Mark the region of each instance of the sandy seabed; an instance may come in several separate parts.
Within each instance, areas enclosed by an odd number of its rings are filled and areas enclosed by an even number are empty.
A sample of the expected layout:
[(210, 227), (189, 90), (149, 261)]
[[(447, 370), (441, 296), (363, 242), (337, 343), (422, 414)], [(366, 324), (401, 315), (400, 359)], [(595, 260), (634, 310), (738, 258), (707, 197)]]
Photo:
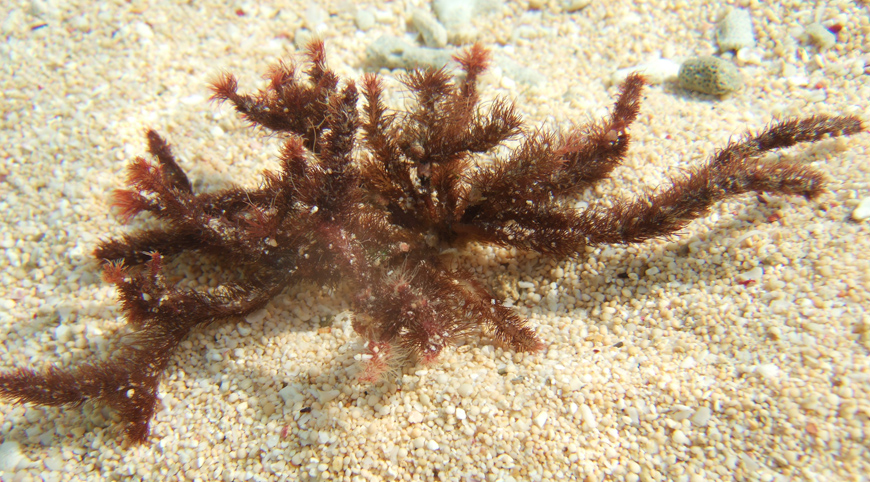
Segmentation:
[[(294, 287), (273, 301), (262, 318), (199, 330), (185, 342), (160, 387), (162, 402), (148, 445), (126, 447), (112, 413), (89, 404), (68, 410), (0, 404), (0, 439), (19, 461), (1, 480), (538, 480), (866, 480), (870, 470), (870, 223), (851, 220), (852, 211), (870, 192), (870, 134), (791, 149), (782, 155), (813, 165), (828, 176), (827, 193), (817, 200), (744, 196), (725, 202), (673, 239), (593, 249), (577, 259), (558, 260), (482, 246), (460, 256), (535, 327), (548, 347), (535, 355), (517, 354), (478, 338), (445, 352), (437, 365), (411, 367), (374, 385), (358, 382), (360, 339), (351, 330), (343, 296), (307, 286)], [(297, 52), (293, 41), (306, 16), (304, 2), (87, 2), (44, 0), (0, 5), (2, 118), (0, 130), (0, 367), (66, 365), (102, 357), (123, 325), (112, 286), (100, 280), (98, 263), (90, 255), (99, 240), (126, 232), (109, 207), (109, 195), (122, 179), (126, 162), (145, 151), (143, 129), (152, 127), (167, 136), (198, 189), (218, 189), (233, 181), (253, 186), (261, 169), (276, 167), (277, 141), (252, 132), (226, 108), (208, 103), (207, 82), (223, 69), (237, 73), (245, 91), (260, 86), (266, 65)], [(653, 188), (678, 168), (701, 161), (731, 138), (785, 116), (848, 113), (870, 118), (870, 15), (867, 2), (742, 2), (754, 19), (757, 47), (739, 64), (745, 88), (723, 99), (686, 92), (671, 82), (648, 88), (627, 163), (577, 203)], [(483, 77), (483, 96), (509, 95), (531, 125), (566, 126), (602, 116), (614, 99), (613, 72), (661, 56), (675, 60), (715, 53), (714, 24), (724, 8), (697, 1), (597, 1), (571, 14), (544, 2), (538, 9), (514, 2), (474, 19), (480, 43), (542, 75), (544, 81), (534, 87), (514, 80), (498, 67)], [(367, 68), (365, 46), (382, 35), (407, 35), (406, 13), (419, 2), (324, 2), (328, 62), (342, 76), (358, 79)], [(802, 31), (815, 21), (842, 28), (833, 47), (821, 51)], [(189, 266), (189, 287), (208, 285), (214, 273), (208, 266)], [(355, 25), (356, 7), (377, 10), (375, 26), (363, 33)]]

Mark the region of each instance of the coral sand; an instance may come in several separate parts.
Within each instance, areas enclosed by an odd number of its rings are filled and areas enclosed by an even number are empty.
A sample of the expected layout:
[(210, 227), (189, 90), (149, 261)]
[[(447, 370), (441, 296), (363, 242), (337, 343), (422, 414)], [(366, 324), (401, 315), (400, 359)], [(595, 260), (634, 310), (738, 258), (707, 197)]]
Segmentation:
[[(105, 262), (104, 278), (117, 286), (122, 309), (134, 331), (107, 360), (42, 371), (21, 368), (0, 375), (0, 398), (46, 405), (75, 405), (91, 399), (117, 410), (130, 441), (145, 442), (158, 398), (158, 383), (180, 342), (196, 327), (244, 317), (259, 310), (290, 285), (308, 281), (327, 288), (347, 284), (356, 293), (352, 301), (354, 330), (367, 341), (365, 378), (375, 379), (392, 364), (412, 362), (432, 363), (447, 345), (482, 330), (515, 351), (537, 351), (543, 343), (525, 322), (468, 271), (442, 260), (443, 253), (475, 241), (562, 257), (582, 254), (586, 246), (613, 243), (633, 243), (673, 234), (721, 200), (750, 191), (816, 197), (822, 190), (822, 175), (808, 167), (784, 161), (766, 162), (760, 159), (767, 151), (863, 131), (859, 118), (818, 116), (784, 120), (722, 148), (708, 161), (671, 178), (666, 186), (629, 200), (613, 198), (580, 211), (564, 202), (607, 177), (626, 155), (629, 145), (628, 127), (638, 114), (644, 80), (635, 74), (627, 78), (608, 119), (561, 133), (526, 128), (510, 101), (499, 99), (481, 104), (476, 82), (488, 63), (487, 51), (477, 45), (456, 58), (465, 76), (456, 82), (444, 69), (410, 72), (402, 80), (415, 97), (410, 110), (387, 110), (380, 78), (367, 74), (359, 84), (341, 80), (326, 67), (322, 43), (310, 44), (303, 75), (297, 65), (280, 64), (270, 69), (268, 87), (255, 95), (239, 94), (235, 77), (226, 73), (213, 84), (214, 99), (231, 102), (244, 118), (282, 140), (280, 170), (266, 173), (257, 189), (232, 188), (213, 193), (196, 193), (164, 138), (150, 130), (147, 135), (151, 161), (139, 157), (130, 164), (126, 188), (115, 192), (114, 203), (125, 221), (145, 211), (163, 222), (162, 228), (139, 231), (99, 245), (94, 255)], [(205, 261), (221, 264), (226, 281), (211, 292), (183, 289), (170, 283), (163, 260), (193, 251)]]

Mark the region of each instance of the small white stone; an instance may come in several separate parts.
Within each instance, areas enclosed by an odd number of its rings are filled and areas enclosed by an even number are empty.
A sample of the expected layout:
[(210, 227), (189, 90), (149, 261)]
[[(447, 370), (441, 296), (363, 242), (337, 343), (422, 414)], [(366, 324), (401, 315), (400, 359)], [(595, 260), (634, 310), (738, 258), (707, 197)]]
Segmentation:
[(433, 451), (439, 450), (439, 445), (436, 441), (432, 440), (430, 440), (426, 442), (426, 448)]
[(870, 197), (865, 197), (867, 198), (862, 199), (856, 208), (852, 213), (851, 216), (854, 221), (861, 222), (870, 218)]
[(373, 13), (371, 9), (361, 9), (356, 12), (355, 20), (357, 28), (362, 31), (367, 31), (374, 27), (376, 22), (375, 14)]
[(54, 10), (52, 2), (45, 1), (41, 0), (30, 0), (29, 5), (30, 6), (29, 11), (30, 14), (37, 17), (43, 17), (53, 13)]
[(837, 36), (832, 33), (823, 25), (819, 23), (812, 23), (806, 27), (806, 33), (815, 44), (822, 50), (829, 48), (836, 44)]
[(757, 373), (764, 378), (769, 379), (773, 379), (778, 375), (779, 371), (779, 367), (773, 364), (764, 364), (757, 367)]
[(411, 22), (414, 27), (420, 34), (426, 47), (439, 48), (444, 48), (447, 44), (447, 32), (443, 25), (430, 13), (426, 10), (418, 8), (413, 8), (411, 14)]
[(279, 436), (275, 434), (268, 436), (265, 441), (266, 442), (266, 446), (271, 449), (272, 448), (276, 447), (280, 440)]
[(534, 417), (534, 422), (539, 428), (543, 428), (546, 423), (548, 419), (548, 415), (546, 411), (543, 411)]
[(466, 413), (464, 409), (462, 408), (458, 408), (457, 407), (455, 417), (456, 415), (457, 420), (465, 420), (466, 418)]
[[(561, 7), (562, 11), (568, 13), (572, 13), (576, 12), (585, 8), (590, 4), (592, 0), (561, 0)], [(531, 7), (532, 2), (530, 2)]]
[(676, 444), (688, 445), (692, 442), (690, 440), (682, 430), (677, 430), (673, 432), (672, 438)]
[(694, 414), (691, 418), (692, 425), (703, 427), (707, 425), (711, 419), (712, 411), (709, 407), (700, 407)]
[(738, 275), (737, 278), (741, 281), (745, 282), (750, 281), (758, 282), (762, 278), (764, 271), (760, 266), (757, 266), (745, 272)]
[(749, 455), (741, 452), (740, 457), (745, 465), (745, 469), (750, 472), (753, 472), (761, 468), (761, 464)]
[(409, 423), (414, 424), (421, 423), (424, 419), (423, 415), (419, 412), (415, 410), (416, 411), (412, 411), (408, 418)]
[(308, 4), (308, 6), (303, 13), (303, 18), (305, 26), (310, 30), (317, 33), (325, 31), (327, 27), (326, 22), (329, 16), (328, 12), (317, 3), (312, 2)]
[(57, 314), (59, 319), (62, 323), (70, 321), (73, 315), (73, 311), (72, 306), (66, 305), (62, 305), (57, 308)]
[(44, 460), (45, 467), (49, 470), (54, 471), (59, 471), (63, 470), (64, 466), (64, 462), (60, 457), (56, 456), (52, 456), (45, 459)]
[(660, 58), (653, 58), (648, 61), (632, 67), (623, 68), (616, 71), (611, 75), (611, 84), (616, 85), (620, 84), (625, 81), (629, 74), (637, 72), (643, 76), (649, 84), (659, 84), (677, 79), (679, 72), (680, 64), (672, 60)]
[(640, 414), (639, 413), (636, 407), (629, 407), (625, 410), (630, 419), (632, 425), (639, 425), (640, 420), (639, 419)]
[(583, 428), (587, 430), (592, 430), (597, 428), (597, 421), (594, 414), (589, 406), (584, 404), (580, 406), (580, 411), (581, 417), (583, 421)]
[(303, 400), (304, 398), (295, 386), (287, 386), (278, 391), (278, 395), (283, 399), (286, 404), (290, 404), (299, 402)]
[(15, 471), (20, 462), (25, 461), (25, 457), (20, 450), (20, 445), (16, 442), (11, 441), (0, 444), (0, 472), (10, 472)]
[(672, 414), (671, 418), (676, 421), (680, 421), (684, 420), (688, 418), (693, 414), (692, 410), (688, 409), (679, 409)]
[(323, 391), (319, 391), (317, 396), (318, 400), (321, 404), (330, 402), (331, 401), (338, 397), (342, 393), (338, 390), (327, 390)]
[(70, 327), (66, 325), (60, 325), (55, 328), (55, 337), (58, 342), (62, 343), (66, 343), (72, 339), (72, 331)]
[(246, 316), (245, 319), (248, 323), (257, 323), (263, 321), (268, 315), (268, 311), (265, 309), (261, 309)]
[(242, 336), (245, 337), (251, 334), (252, 330), (250, 326), (250, 325), (240, 323), (236, 328), (238, 333)]
[(184, 105), (191, 105), (198, 106), (204, 103), (206, 99), (203, 95), (197, 94), (194, 94), (180, 98), (179, 102)]
[(135, 22), (133, 27), (138, 36), (143, 39), (148, 39), (153, 38), (154, 34), (152, 28), (147, 24), (143, 22)]
[(473, 391), (473, 386), (469, 383), (462, 383), (458, 388), (458, 394), (462, 397), (464, 398), (470, 396)]
[(736, 54), (736, 58), (740, 63), (748, 65), (761, 65), (764, 60), (764, 50), (756, 47), (756, 48), (745, 47), (738, 50)]

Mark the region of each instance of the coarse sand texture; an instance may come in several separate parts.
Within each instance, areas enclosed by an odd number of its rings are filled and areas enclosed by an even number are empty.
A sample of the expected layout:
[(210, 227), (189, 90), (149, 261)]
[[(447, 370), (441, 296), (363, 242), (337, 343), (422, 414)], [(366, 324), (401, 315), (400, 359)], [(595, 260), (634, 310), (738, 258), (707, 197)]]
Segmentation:
[[(372, 354), (354, 327), (358, 295), (345, 281), (327, 289), (305, 282), (279, 292), (259, 311), (191, 331), (168, 362), (145, 444), (128, 443), (118, 412), (97, 403), (62, 408), (0, 402), (0, 480), (361, 480), (614, 480), (862, 480), (870, 470), (870, 155), (870, 133), (861, 132), (763, 154), (759, 163), (800, 166), (821, 174), (824, 190), (814, 197), (745, 194), (728, 198), (666, 239), (590, 246), (567, 258), (477, 242), (438, 255), (447, 268), (463, 268), (532, 329), (544, 348), (525, 353), (485, 333), (468, 333), (442, 350), (434, 363), (409, 363), (392, 368), (374, 382), (360, 380)], [(148, 157), (147, 128), (167, 139), (194, 192), (216, 192), (236, 184), (255, 192), (265, 170), (281, 172), (282, 136), (251, 128), (228, 104), (211, 103), (209, 85), (231, 71), (245, 93), (268, 87), (261, 74), (279, 60), (297, 60), (312, 37), (324, 40), (327, 63), (339, 78), (358, 81), (369, 71), (383, 78), (384, 104), (397, 111), (412, 104), (399, 67), (437, 65), (476, 42), (491, 51), (491, 67), (476, 81), (484, 112), (499, 98), (510, 99), (529, 130), (561, 131), (609, 117), (622, 80), (635, 68), (660, 67), (643, 93), (625, 159), (606, 179), (559, 201), (565, 209), (611, 208), (615, 199), (646, 196), (749, 132), (757, 135), (783, 118), (854, 115), (870, 123), (870, 16), (867, 2), (741, 2), (721, 8), (708, 2), (552, 1), (315, 2), (171, 3), (33, 0), (9, 2), (0, 21), (0, 106), (0, 371), (100, 363), (119, 353), (127, 328), (115, 284), (105, 281), (93, 250), (110, 239), (162, 226), (144, 214), (124, 225), (112, 199), (136, 156)], [(221, 293), (225, 269), (195, 252), (168, 261), (167, 281), (182, 289)], [(740, 88), (705, 93), (682, 85), (676, 67), (703, 57), (726, 63), (740, 79)], [(739, 20), (739, 41), (725, 41), (723, 30)], [(494, 157), (508, 157), (512, 141)], [(699, 83), (718, 81), (699, 72)]]

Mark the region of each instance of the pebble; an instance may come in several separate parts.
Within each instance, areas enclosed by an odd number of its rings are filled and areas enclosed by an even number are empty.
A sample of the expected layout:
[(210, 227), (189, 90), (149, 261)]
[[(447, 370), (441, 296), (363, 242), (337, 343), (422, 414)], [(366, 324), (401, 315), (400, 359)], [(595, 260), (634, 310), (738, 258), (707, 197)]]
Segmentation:
[(591, 4), (591, 0), (563, 0), (560, 2), (561, 10), (567, 13), (572, 13), (576, 12), (585, 8)]
[(409, 423), (414, 424), (421, 423), (424, 419), (423, 415), (420, 412), (416, 411), (412, 411), (408, 418)]
[(471, 22), (478, 0), (433, 0), (432, 7), (436, 14), (443, 24), (451, 27), (458, 24)]
[(338, 390), (322, 390), (317, 392), (317, 397), (318, 401), (322, 404), (328, 403), (338, 397), (342, 393)]
[(757, 367), (757, 373), (761, 376), (766, 379), (772, 379), (776, 377), (779, 373), (779, 367), (773, 364), (764, 364)]
[(65, 343), (71, 340), (73, 335), (72, 330), (69, 326), (65, 325), (58, 325), (55, 329), (55, 336), (56, 340), (60, 343)]
[(47, 469), (53, 471), (59, 471), (63, 470), (64, 466), (64, 462), (60, 457), (56, 456), (52, 456), (44, 459), (44, 464)]
[(548, 414), (546, 411), (542, 411), (534, 417), (534, 421), (535, 425), (542, 429), (546, 423), (548, 419)]
[(465, 43), (473, 39), (477, 35), (477, 30), (472, 26), (471, 22), (477, 8), (478, 0), (433, 0), (432, 7), (436, 15), (447, 31), (449, 40), (455, 44), (460, 44)]
[(425, 45), (429, 47), (438, 48), (444, 48), (447, 44), (447, 32), (445, 28), (432, 14), (425, 10), (418, 8), (414, 8), (411, 13), (411, 23), (421, 36)]
[(584, 404), (580, 406), (580, 413), (583, 420), (583, 428), (587, 430), (592, 430), (597, 428), (597, 421), (592, 411), (589, 406)]
[(636, 407), (629, 407), (626, 409), (626, 413), (628, 416), (632, 425), (639, 425), (640, 421), (640, 415)]
[(140, 39), (150, 39), (154, 37), (154, 33), (151, 27), (147, 24), (143, 22), (135, 22), (133, 25), (133, 29)]
[(865, 197), (867, 198), (862, 199), (858, 205), (855, 209), (851, 214), (851, 216), (854, 221), (861, 222), (870, 218), (870, 197)]
[(329, 16), (328, 12), (321, 7), (317, 2), (310, 2), (304, 11), (302, 16), (305, 25), (311, 32), (321, 33), (326, 30), (326, 22)]
[(754, 47), (756, 43), (754, 38), (752, 21), (749, 11), (737, 8), (739, 9), (731, 9), (717, 25), (716, 36), (720, 52), (732, 51), (733, 50), (738, 51), (744, 48), (750, 47)]
[(278, 391), (279, 396), (284, 400), (285, 404), (289, 405), (300, 402), (305, 399), (304, 398), (297, 388), (293, 386), (287, 386)]
[(458, 388), (458, 393), (461, 397), (465, 398), (472, 394), (473, 390), (473, 386), (469, 383), (462, 383)]
[(744, 282), (750, 282), (748, 281), (756, 282), (760, 281), (764, 273), (763, 268), (759, 266), (757, 266), (747, 271), (737, 275), (738, 280)]
[(835, 45), (837, 39), (835, 34), (831, 32), (823, 25), (819, 23), (812, 23), (806, 27), (805, 32), (812, 41), (814, 43), (818, 46), (820, 50), (825, 50)]
[(54, 6), (54, 2), (49, 1), (37, 0), (29, 0), (29, 12), (32, 16), (43, 18), (54, 14), (56, 7)]
[(613, 73), (610, 80), (612, 85), (621, 84), (627, 77), (631, 73), (636, 72), (643, 75), (649, 84), (659, 84), (677, 79), (680, 71), (680, 64), (672, 60), (660, 58), (654, 58), (650, 60), (632, 67), (620, 69)]
[(16, 442), (11, 441), (0, 444), (0, 472), (9, 472), (14, 471), (25, 458), (20, 449), (20, 445)]
[(448, 50), (415, 46), (398, 37), (382, 36), (377, 39), (366, 48), (367, 60), (369, 64), (376, 68), (403, 69), (408, 70), (423, 67), (440, 68), (452, 62), (452, 52)]
[(678, 76), (680, 86), (686, 89), (712, 95), (723, 95), (740, 89), (743, 83), (741, 75), (734, 64), (721, 58), (710, 56), (692, 58), (684, 62), (680, 68)]
[(744, 464), (745, 468), (748, 472), (753, 472), (759, 470), (762, 465), (749, 455), (744, 453), (739, 455)]
[(267, 317), (269, 313), (266, 309), (261, 309), (250, 314), (245, 317), (245, 319), (248, 323), (252, 324), (261, 322)]
[(696, 426), (702, 427), (707, 426), (711, 418), (712, 414), (712, 410), (708, 407), (701, 407), (697, 410), (696, 410), (691, 419), (692, 424)]
[(681, 421), (689, 418), (693, 413), (690, 409), (677, 409), (671, 416), (672, 419), (676, 421)]
[(371, 29), (375, 26), (376, 22), (375, 14), (373, 13), (371, 9), (359, 9), (356, 13), (355, 19), (355, 23), (358, 29), (362, 31), (367, 31)]

